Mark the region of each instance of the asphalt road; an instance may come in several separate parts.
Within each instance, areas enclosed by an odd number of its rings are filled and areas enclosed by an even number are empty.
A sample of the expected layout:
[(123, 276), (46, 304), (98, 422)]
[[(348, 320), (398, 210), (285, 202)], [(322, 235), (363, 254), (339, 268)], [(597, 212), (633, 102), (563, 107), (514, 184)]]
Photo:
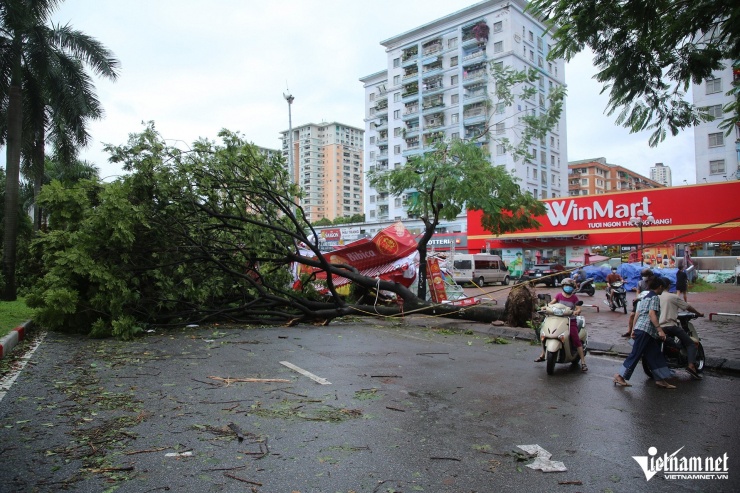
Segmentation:
[[(678, 371), (676, 390), (660, 390), (637, 369), (630, 388), (615, 388), (610, 380), (622, 361), (591, 355), (587, 374), (561, 366), (548, 378), (543, 364), (532, 363), (539, 349), (521, 341), (497, 345), (484, 336), (406, 327), (399, 324), (356, 321), (322, 327), (241, 329), (213, 327), (150, 335), (132, 343), (49, 334), (0, 405), (0, 491), (159, 492), (482, 492), (503, 491), (624, 492), (738, 491), (740, 487), (739, 446), (740, 386), (735, 377), (709, 374), (699, 383)], [(728, 480), (667, 480), (660, 473), (648, 481), (633, 456), (648, 456), (648, 448), (685, 457), (729, 457)], [(524, 466), (533, 460), (515, 454), (521, 444), (539, 444), (567, 467), (567, 472), (545, 473)], [(286, 361), (331, 382), (323, 386), (279, 362)], [(238, 382), (227, 378), (288, 379), (284, 382)]]

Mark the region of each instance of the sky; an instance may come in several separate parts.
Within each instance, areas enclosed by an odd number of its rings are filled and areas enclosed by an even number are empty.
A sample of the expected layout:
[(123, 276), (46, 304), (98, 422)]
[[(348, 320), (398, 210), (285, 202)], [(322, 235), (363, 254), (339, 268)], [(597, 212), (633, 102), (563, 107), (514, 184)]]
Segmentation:
[[(103, 42), (121, 63), (118, 81), (96, 80), (97, 93), (105, 112), (105, 118), (90, 125), (93, 142), (80, 156), (99, 167), (103, 178), (109, 180), (123, 173), (119, 165), (109, 163), (103, 144), (123, 145), (131, 134), (143, 130), (144, 122), (153, 121), (160, 134), (171, 143), (184, 147), (201, 137), (215, 140), (222, 127), (237, 132), (256, 145), (277, 149), (281, 147), (280, 132), (288, 129), (288, 106), (282, 94), (288, 91), (296, 98), (292, 106), (293, 125), (336, 121), (364, 129), (364, 91), (360, 78), (387, 68), (386, 52), (379, 42), (472, 5), (475, 1), (447, 0), (286, 0), (278, 1), (238, 0), (67, 0), (59, 5), (51, 21), (69, 25)], [(605, 157), (608, 163), (621, 165), (649, 177), (649, 168), (659, 161), (672, 168), (673, 185), (695, 184), (693, 134), (690, 130), (668, 138), (655, 149), (648, 146), (649, 133), (631, 134), (604, 114), (608, 97), (599, 94), (602, 86), (592, 78), (596, 71), (588, 54), (581, 53), (566, 65), (565, 74), (568, 91), (566, 110), (569, 161)]]

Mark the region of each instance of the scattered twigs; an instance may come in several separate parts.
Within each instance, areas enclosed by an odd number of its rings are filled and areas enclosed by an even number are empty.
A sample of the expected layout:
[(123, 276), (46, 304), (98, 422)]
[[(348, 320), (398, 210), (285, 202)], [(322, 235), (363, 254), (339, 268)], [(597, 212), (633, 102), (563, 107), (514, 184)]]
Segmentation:
[(398, 408), (390, 406), (386, 406), (387, 409), (401, 412), (405, 412), (405, 410), (403, 409)]
[(165, 450), (169, 447), (159, 447), (155, 448), (142, 450), (138, 450), (134, 451), (126, 452), (125, 455), (132, 455), (144, 453), (158, 452), (164, 450)]
[(461, 459), (460, 458), (450, 457), (430, 457), (431, 460), (444, 460), (461, 461)]
[(258, 486), (262, 486), (262, 483), (251, 481), (237, 476), (229, 473), (223, 472), (224, 476), (233, 479), (246, 483)]
[(267, 378), (226, 378), (215, 376), (210, 376), (207, 378), (214, 380), (224, 382), (227, 386), (234, 382), (261, 383), (289, 383), (292, 381), (287, 379)]
[(240, 427), (234, 423), (228, 423), (228, 427), (235, 433), (237, 438), (240, 443), (244, 440), (244, 435)]

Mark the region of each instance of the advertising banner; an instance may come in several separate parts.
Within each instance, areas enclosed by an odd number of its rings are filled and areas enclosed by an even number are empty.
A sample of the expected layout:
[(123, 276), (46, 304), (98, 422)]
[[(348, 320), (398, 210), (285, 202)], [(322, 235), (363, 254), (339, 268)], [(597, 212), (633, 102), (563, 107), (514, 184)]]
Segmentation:
[(523, 272), (523, 252), (521, 248), (502, 248), (502, 252), (501, 257), (508, 269), (510, 277), (515, 278), (521, 277)]
[(427, 259), (427, 267), (428, 275), (427, 279), (429, 286), (431, 296), (433, 303), (442, 303), (443, 301), (447, 301), (446, 289), (444, 280), (440, 268), (438, 259), (435, 257)]
[(551, 246), (572, 245), (615, 245), (640, 243), (640, 228), (632, 224), (630, 219), (642, 213), (644, 219), (651, 215), (654, 221), (643, 227), (643, 244), (648, 245), (676, 242), (740, 240), (740, 211), (737, 206), (737, 199), (740, 195), (740, 180), (717, 183), (582, 196), (547, 199), (542, 201), (547, 209), (546, 214), (538, 217), (541, 227), (537, 229), (526, 229), (498, 236), (484, 230), (480, 224), (481, 211), (468, 211), (468, 248), (484, 247), (487, 241), (498, 248), (509, 246), (516, 242), (532, 245), (547, 244)]

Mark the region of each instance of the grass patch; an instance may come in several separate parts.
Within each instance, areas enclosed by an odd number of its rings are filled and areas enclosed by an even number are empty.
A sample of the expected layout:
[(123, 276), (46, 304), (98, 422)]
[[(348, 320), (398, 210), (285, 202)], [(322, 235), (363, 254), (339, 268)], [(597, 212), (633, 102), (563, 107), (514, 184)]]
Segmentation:
[(0, 337), (4, 336), (24, 322), (31, 319), (35, 313), (35, 309), (28, 307), (25, 303), (25, 298), (19, 297), (15, 302), (4, 301), (0, 302)]
[(688, 291), (691, 292), (711, 292), (717, 289), (711, 284), (700, 278), (693, 283), (689, 284)]

